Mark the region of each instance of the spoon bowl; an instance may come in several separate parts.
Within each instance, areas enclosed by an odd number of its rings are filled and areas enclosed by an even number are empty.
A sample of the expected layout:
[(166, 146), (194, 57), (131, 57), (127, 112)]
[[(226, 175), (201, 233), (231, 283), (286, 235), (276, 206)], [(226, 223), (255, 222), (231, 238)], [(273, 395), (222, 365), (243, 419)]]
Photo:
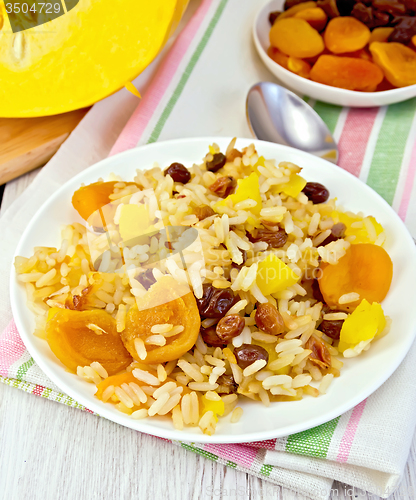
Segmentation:
[(337, 145), (328, 128), (322, 119), (308, 104), (295, 94), (281, 86), (271, 82), (261, 82), (252, 86), (248, 93), (246, 103), (247, 119), (251, 130), (257, 139), (289, 146), (313, 154), (336, 164), (338, 160), (338, 150)]

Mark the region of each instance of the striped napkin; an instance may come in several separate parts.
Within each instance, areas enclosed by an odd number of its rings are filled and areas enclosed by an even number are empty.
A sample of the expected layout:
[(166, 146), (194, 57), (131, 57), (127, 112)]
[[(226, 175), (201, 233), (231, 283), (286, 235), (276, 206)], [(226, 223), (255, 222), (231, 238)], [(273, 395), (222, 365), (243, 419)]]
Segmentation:
[[(41, 372), (22, 343), (11, 316), (7, 286), (13, 252), (27, 221), (48, 196), (69, 178), (109, 153), (113, 154), (142, 144), (179, 137), (215, 135), (251, 137), (245, 121), (244, 104), (247, 90), (254, 82), (273, 79), (257, 57), (250, 39), (251, 22), (262, 2), (243, 2), (236, 0), (202, 0), (186, 27), (177, 38), (160, 65), (156, 63), (151, 82), (145, 90), (150, 75), (140, 77), (136, 82), (144, 96), (136, 110), (134, 101), (125, 90), (95, 105), (55, 157), (42, 171), (28, 189), (9, 209), (0, 220), (1, 283), (0, 288), (0, 342), (0, 381), (36, 395), (89, 411), (61, 391)], [(395, 374), (373, 395), (345, 414), (321, 426), (284, 438), (255, 443), (222, 445), (174, 442), (179, 446), (231, 467), (244, 471), (312, 498), (323, 500), (329, 498), (334, 479), (386, 498), (397, 488), (403, 473), (416, 423), (416, 392), (414, 371), (416, 351), (415, 345)], [(340, 166), (357, 176), (381, 194), (399, 214), (412, 233), (416, 237), (416, 184), (414, 180), (416, 168), (416, 99), (382, 108), (349, 109), (312, 101), (308, 101), (325, 121), (339, 143), (340, 151)]]

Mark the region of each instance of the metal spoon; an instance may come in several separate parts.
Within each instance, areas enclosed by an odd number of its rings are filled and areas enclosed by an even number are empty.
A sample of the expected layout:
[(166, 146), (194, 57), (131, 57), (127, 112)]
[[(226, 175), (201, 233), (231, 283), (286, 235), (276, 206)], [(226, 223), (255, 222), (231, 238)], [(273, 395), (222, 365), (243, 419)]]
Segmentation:
[(248, 123), (253, 133), (258, 139), (294, 147), (325, 159), (336, 164), (338, 159), (338, 150), (337, 145), (328, 128), (319, 115), (304, 101), (292, 92), (281, 86), (271, 82), (260, 82), (251, 87), (247, 95), (246, 108)]

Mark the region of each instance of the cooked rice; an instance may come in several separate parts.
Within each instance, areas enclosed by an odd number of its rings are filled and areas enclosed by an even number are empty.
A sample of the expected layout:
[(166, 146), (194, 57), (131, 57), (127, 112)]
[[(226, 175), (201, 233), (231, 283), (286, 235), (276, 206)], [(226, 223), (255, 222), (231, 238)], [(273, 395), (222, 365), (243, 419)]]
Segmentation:
[[(217, 144), (211, 145), (203, 163), (189, 168), (193, 178), (187, 184), (175, 183), (171, 176), (164, 176), (162, 167), (156, 165), (147, 172), (137, 171), (132, 185), (115, 176), (111, 179), (117, 181), (112, 195), (113, 219), (107, 222), (107, 233), (94, 232), (78, 223), (63, 227), (61, 248), (37, 247), (31, 258), (17, 257), (15, 263), (18, 279), (26, 288), (29, 309), (35, 314), (35, 335), (44, 339), (49, 309), (53, 306), (63, 308), (77, 300), (87, 300), (88, 308), (104, 310), (115, 319), (117, 332), (124, 332), (130, 307), (140, 304), (147, 292), (137, 268), (151, 274), (157, 282), (167, 273), (180, 283), (189, 284), (195, 296), (202, 298), (204, 282), (223, 290), (231, 287), (237, 299), (226, 315), (237, 314), (244, 318), (245, 325), (241, 334), (233, 338), (227, 347), (210, 347), (199, 334), (194, 347), (178, 359), (153, 365), (144, 365), (149, 352), (156, 348), (163, 348), (176, 340), (185, 329), (184, 325), (166, 322), (165, 318), (150, 326), (148, 336), (134, 339), (135, 360), (127, 369), (138, 381), (106, 386), (100, 398), (135, 419), (169, 414), (176, 429), (197, 425), (208, 436), (215, 432), (217, 420), (213, 411), (204, 411), (201, 395), (214, 404), (224, 403), (224, 416), (231, 413), (230, 422), (238, 422), (243, 410), (236, 406), (244, 397), (259, 401), (268, 407), (273, 401), (295, 400), (326, 393), (333, 378), (339, 376), (343, 363), (338, 357), (337, 342), (318, 330), (321, 320), (342, 321), (349, 316), (343, 312), (322, 312), (322, 304), (312, 297), (307, 282), (303, 280), (270, 296), (264, 296), (257, 283), (258, 265), (270, 250), (267, 241), (252, 241), (246, 235), (262, 225), (268, 229), (283, 228), (288, 236), (287, 243), (272, 252), (301, 277), (310, 279), (322, 263), (336, 264), (356, 238), (354, 233), (325, 245), (333, 226), (340, 222), (341, 212), (352, 219), (351, 228), (367, 236), (368, 241), (383, 246), (386, 236), (371, 217), (344, 211), (333, 200), (314, 206), (302, 191), (293, 199), (282, 190), (301, 169), (293, 163), (262, 159), (252, 145), (239, 152), (234, 139), (226, 150), (227, 162), (219, 173), (207, 171), (205, 165), (220, 150)], [(170, 240), (152, 236), (147, 243), (128, 246), (122, 241), (118, 230), (125, 208), (144, 204), (157, 230), (169, 225), (185, 228), (182, 239), (194, 228), (198, 230), (198, 238), (181, 253), (177, 243), (173, 243), (176, 252), (169, 253)], [(262, 209), (256, 213), (256, 201), (249, 197), (235, 204), (216, 204), (224, 201), (208, 188), (224, 175), (243, 180), (254, 170), (258, 170)], [(258, 329), (255, 318), (256, 303), (268, 303), (276, 306), (283, 318), (285, 330), (279, 337)], [(256, 360), (243, 370), (238, 364), (234, 349), (244, 344), (262, 345), (274, 354), (270, 360)], [(309, 339), (322, 341), (331, 356), (331, 367), (325, 370), (312, 362), (313, 351), (306, 348)], [(109, 376), (103, 365), (95, 361), (89, 366), (79, 366), (76, 373), (85, 380), (98, 385)], [(343, 352), (345, 358), (357, 356), (370, 347), (371, 339)], [(199, 221), (192, 207), (209, 206), (215, 213)], [(339, 305), (360, 301), (358, 293), (351, 292), (340, 297)], [(203, 328), (215, 327), (219, 318), (202, 319)], [(91, 322), (87, 327), (99, 336), (106, 331)], [(160, 266), (146, 266), (158, 254)], [(379, 336), (387, 334), (390, 323), (388, 319), (386, 329)], [(224, 389), (238, 392), (234, 394), (221, 393)], [(230, 379), (234, 382), (231, 388), (224, 382)]]

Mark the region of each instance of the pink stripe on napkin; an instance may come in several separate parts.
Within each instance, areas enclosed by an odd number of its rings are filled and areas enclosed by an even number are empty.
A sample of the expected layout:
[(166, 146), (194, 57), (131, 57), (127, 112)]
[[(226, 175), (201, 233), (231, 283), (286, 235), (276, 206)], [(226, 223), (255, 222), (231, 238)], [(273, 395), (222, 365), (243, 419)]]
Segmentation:
[(345, 463), (348, 461), (349, 454), (351, 449), (358, 426), (362, 416), (367, 400), (364, 400), (353, 409), (352, 413), (341, 441), (337, 458), (336, 459), (338, 462)]
[(240, 444), (228, 444), (224, 445), (218, 444), (204, 444), (204, 450), (208, 451), (224, 459), (229, 460), (243, 467), (250, 468), (256, 458), (257, 452), (257, 448), (250, 448)]
[(20, 337), (15, 324), (12, 319), (0, 337), (0, 375), (7, 377), (9, 368), (22, 356), (25, 351), (25, 347)]
[(403, 221), (405, 220), (413, 188), (415, 178), (416, 168), (416, 141), (415, 143), (412, 152), (408, 169), (405, 185), (399, 210), (398, 214)]
[(201, 4), (187, 25), (176, 39), (173, 45), (155, 76), (150, 87), (126, 125), (110, 152), (110, 156), (134, 147), (139, 143), (143, 133), (176, 73), (178, 68), (201, 25), (213, 1), (214, 0), (203, 0)]
[(360, 173), (369, 139), (379, 108), (372, 108), (362, 109), (356, 108), (349, 111), (340, 139), (339, 144), (340, 157), (339, 166), (358, 177)]

